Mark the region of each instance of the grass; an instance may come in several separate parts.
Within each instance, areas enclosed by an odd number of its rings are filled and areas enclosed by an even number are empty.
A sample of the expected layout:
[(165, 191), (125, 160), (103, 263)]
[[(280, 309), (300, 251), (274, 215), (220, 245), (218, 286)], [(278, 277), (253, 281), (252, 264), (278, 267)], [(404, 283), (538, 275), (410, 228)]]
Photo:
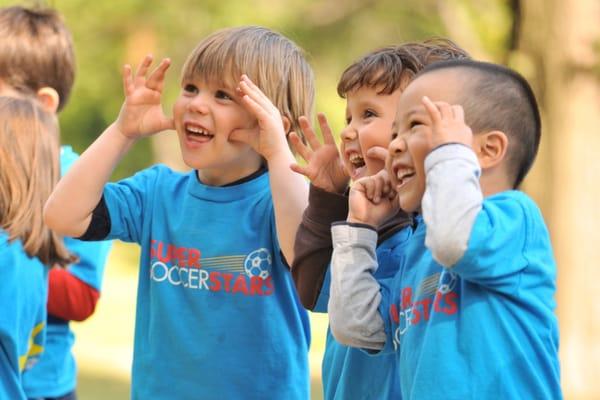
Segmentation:
[[(73, 323), (73, 328), (76, 334), (76, 342), (74, 350), (79, 368), (78, 397), (84, 400), (103, 400), (108, 398), (112, 400), (129, 399), (130, 379), (130, 371), (132, 352), (136, 292), (137, 282), (137, 268), (139, 252), (137, 246), (119, 242), (115, 242), (109, 258), (104, 278), (102, 295), (94, 315), (84, 323)], [(311, 374), (311, 400), (322, 400), (321, 373), (320, 369), (327, 324), (327, 315), (311, 314), (312, 345), (309, 355)]]

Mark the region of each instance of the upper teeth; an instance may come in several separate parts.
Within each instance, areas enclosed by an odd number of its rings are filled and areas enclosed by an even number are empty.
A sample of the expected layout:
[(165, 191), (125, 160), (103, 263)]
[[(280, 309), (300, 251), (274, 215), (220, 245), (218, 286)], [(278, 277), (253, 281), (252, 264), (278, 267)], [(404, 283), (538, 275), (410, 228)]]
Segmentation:
[(208, 132), (198, 127), (194, 126), (188, 126), (187, 129), (190, 132), (202, 135), (210, 135)]
[(402, 179), (405, 177), (414, 173), (414, 170), (410, 168), (401, 168), (396, 171), (396, 174), (397, 178), (401, 180)]
[(352, 164), (353, 163), (363, 162), (363, 157), (356, 153), (354, 153), (349, 156), (349, 160)]

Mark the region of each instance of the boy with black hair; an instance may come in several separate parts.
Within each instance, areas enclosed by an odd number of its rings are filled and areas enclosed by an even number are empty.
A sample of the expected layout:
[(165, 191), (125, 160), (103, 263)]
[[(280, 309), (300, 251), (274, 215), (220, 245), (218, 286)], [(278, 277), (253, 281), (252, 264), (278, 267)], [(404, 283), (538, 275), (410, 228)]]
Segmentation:
[[(554, 301), (556, 269), (548, 232), (539, 209), (528, 196), (516, 189), (533, 163), (540, 141), (540, 117), (534, 95), (526, 80), (510, 69), (493, 64), (462, 60), (440, 63), (425, 69), (406, 89), (400, 99), (384, 173), (357, 182), (351, 189), (347, 222), (332, 225), (334, 245), (331, 295), (329, 305), (330, 324), (334, 335), (341, 343), (375, 352), (396, 354), (403, 399), (472, 398), (521, 398), (552, 399), (561, 397), (558, 356), (558, 328)], [(374, 254), (377, 237), (375, 228), (385, 216), (397, 212), (398, 207), (417, 214), (411, 237), (403, 249), (391, 258), (400, 267), (393, 280), (380, 283), (372, 276), (379, 266)]]

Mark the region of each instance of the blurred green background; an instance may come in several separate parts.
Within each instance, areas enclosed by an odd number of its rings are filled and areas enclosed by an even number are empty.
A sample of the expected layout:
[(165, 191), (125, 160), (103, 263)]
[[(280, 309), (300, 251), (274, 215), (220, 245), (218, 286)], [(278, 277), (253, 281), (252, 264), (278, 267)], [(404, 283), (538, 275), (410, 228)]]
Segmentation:
[[(317, 111), (326, 112), (335, 131), (343, 127), (345, 103), (336, 95), (337, 80), (346, 66), (365, 53), (378, 47), (437, 36), (449, 37), (471, 53), (475, 58), (505, 64), (518, 70), (532, 83), (542, 109), (544, 130), (541, 149), (534, 167), (523, 187), (539, 203), (550, 228), (559, 270), (557, 299), (561, 333), (561, 364), (564, 395), (569, 399), (599, 399), (600, 393), (597, 372), (600, 368), (600, 302), (592, 300), (600, 290), (600, 206), (600, 162), (596, 153), (600, 145), (600, 0), (326, 0), (228, 0), (170, 0), (132, 0), (108, 1), (56, 0), (46, 3), (60, 10), (72, 32), (76, 47), (78, 73), (70, 103), (60, 117), (63, 142), (70, 144), (79, 152), (83, 151), (116, 116), (123, 99), (120, 74), (123, 63), (136, 64), (146, 53), (153, 53), (156, 58), (169, 57), (174, 61), (166, 81), (165, 109), (169, 111), (179, 89), (179, 70), (187, 55), (204, 36), (217, 29), (227, 26), (257, 24), (282, 32), (304, 48), (315, 71), (317, 83)], [(111, 255), (97, 312), (89, 321), (75, 325), (77, 335), (76, 352), (80, 366), (80, 399), (128, 399), (137, 265), (137, 248), (117, 242)], [(120, 165), (114, 175), (115, 180), (157, 162), (164, 162), (175, 168), (183, 168), (174, 133), (166, 132), (137, 144)], [(311, 351), (311, 372), (313, 379), (313, 398), (321, 399), (320, 366), (327, 316), (313, 316), (313, 345)], [(0, 6), (35, 3), (0, 0)]]

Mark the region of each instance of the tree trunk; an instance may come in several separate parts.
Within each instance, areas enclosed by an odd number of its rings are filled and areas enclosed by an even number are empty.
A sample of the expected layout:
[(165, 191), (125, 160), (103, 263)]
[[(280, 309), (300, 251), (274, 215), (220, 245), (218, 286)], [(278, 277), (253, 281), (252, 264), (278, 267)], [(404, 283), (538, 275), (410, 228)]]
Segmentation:
[(533, 81), (543, 113), (543, 144), (533, 171), (526, 182), (526, 188), (540, 204), (550, 228), (558, 269), (557, 313), (560, 325), (561, 371), (564, 397), (570, 399), (600, 399), (600, 319), (600, 302), (594, 295), (600, 293), (600, 203), (600, 91), (599, 78), (593, 71), (598, 62), (598, 54), (593, 51), (600, 37), (600, 0), (524, 0), (521, 4), (522, 26), (516, 62), (519, 69)]

